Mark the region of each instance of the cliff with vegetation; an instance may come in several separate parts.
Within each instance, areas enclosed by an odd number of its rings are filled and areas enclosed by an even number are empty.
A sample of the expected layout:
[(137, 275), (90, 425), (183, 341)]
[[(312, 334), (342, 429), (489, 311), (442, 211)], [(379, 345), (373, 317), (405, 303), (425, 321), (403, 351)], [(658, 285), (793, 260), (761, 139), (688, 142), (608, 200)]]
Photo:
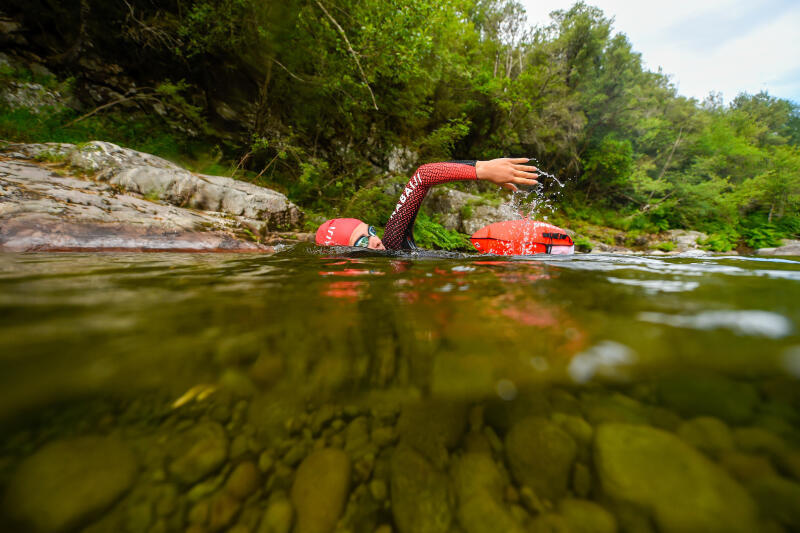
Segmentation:
[[(647, 70), (625, 35), (614, 32), (610, 15), (582, 3), (552, 14), (549, 26), (530, 29), (520, 5), (511, 0), (408, 0), (400, 10), (394, 3), (362, 0), (262, 2), (254, 0), (191, 0), (102, 2), (98, 0), (8, 0), (0, 17), (0, 43), (6, 52), (0, 64), (0, 138), (13, 142), (83, 142), (100, 139), (158, 155), (203, 174), (226, 175), (278, 190), (306, 211), (305, 223), (310, 230), (323, 216), (352, 215), (381, 226), (393, 208), (395, 188), (417, 164), (434, 160), (529, 156), (565, 183), (550, 220), (578, 231), (580, 241), (639, 246), (672, 229), (704, 232), (703, 246), (717, 251), (775, 246), (800, 234), (800, 109), (797, 104), (765, 94), (741, 94), (726, 104), (713, 94), (702, 102), (680, 96), (668, 76)], [(417, 222), (425, 243), (458, 248), (464, 227), (432, 209)], [(474, 184), (463, 188), (488, 206), (498, 202), (498, 193)], [(465, 205), (463, 214), (482, 205)]]

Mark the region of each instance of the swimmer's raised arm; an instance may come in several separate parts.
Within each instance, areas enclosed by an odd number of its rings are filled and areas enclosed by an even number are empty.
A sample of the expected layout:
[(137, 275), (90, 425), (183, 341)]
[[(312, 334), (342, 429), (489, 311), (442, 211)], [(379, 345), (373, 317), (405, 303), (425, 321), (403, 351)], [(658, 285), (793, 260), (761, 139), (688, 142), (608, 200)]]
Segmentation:
[(403, 190), (393, 213), (388, 221), (382, 244), (389, 249), (411, 249), (416, 248), (413, 238), (413, 227), (417, 213), (428, 190), (431, 186), (452, 181), (467, 180), (485, 180), (515, 191), (517, 185), (537, 185), (536, 167), (523, 165), (529, 161), (527, 158), (500, 158), (487, 161), (454, 161), (443, 163), (434, 163), (423, 165), (417, 169)]

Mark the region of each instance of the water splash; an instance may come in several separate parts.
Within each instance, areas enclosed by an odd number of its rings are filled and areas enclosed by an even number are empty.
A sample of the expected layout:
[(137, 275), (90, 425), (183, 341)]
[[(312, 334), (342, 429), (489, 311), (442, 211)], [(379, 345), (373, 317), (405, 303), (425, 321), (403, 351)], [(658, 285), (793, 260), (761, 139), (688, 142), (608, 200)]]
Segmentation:
[(556, 203), (559, 199), (565, 184), (554, 175), (541, 169), (536, 159), (530, 159), (538, 168), (539, 184), (532, 187), (524, 187), (512, 193), (510, 200), (503, 206), (508, 206), (511, 215), (519, 219), (535, 219), (548, 220), (548, 214), (553, 212)]

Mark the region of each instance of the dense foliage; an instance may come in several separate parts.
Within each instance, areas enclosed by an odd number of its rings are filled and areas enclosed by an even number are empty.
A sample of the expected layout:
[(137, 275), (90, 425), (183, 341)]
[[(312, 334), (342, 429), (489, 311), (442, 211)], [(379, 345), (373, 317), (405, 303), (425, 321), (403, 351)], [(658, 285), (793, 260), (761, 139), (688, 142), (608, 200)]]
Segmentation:
[(170, 103), (170, 126), (214, 144), (238, 167), (287, 191), (292, 199), (312, 211), (332, 214), (350, 209), (373, 223), (384, 223), (394, 201), (387, 197), (387, 181), (424, 161), (522, 155), (534, 157), (542, 167), (568, 181), (560, 206), (563, 218), (643, 232), (689, 227), (710, 233), (709, 246), (722, 251), (738, 245), (768, 246), (800, 232), (800, 109), (797, 104), (761, 93), (740, 95), (726, 106), (713, 94), (702, 102), (680, 96), (665, 74), (648, 71), (626, 37), (613, 31), (611, 20), (600, 10), (580, 2), (570, 9), (553, 13), (547, 27), (529, 28), (522, 7), (512, 0), (289, 0), (282, 2), (255, 0), (128, 0), (124, 2), (11, 0), (11, 14), (32, 21), (49, 36), (36, 41), (41, 48), (58, 55), (64, 72), (81, 81), (80, 55), (88, 51), (120, 66), (142, 84), (156, 87), (151, 96)]

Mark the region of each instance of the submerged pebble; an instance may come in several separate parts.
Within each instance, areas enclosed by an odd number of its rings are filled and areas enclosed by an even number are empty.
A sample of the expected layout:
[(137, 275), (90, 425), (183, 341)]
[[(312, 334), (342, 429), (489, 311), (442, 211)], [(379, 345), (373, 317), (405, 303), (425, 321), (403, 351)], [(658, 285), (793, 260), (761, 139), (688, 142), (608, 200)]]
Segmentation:
[(178, 436), (173, 446), (172, 453), (173, 460), (169, 463), (169, 472), (180, 482), (190, 484), (200, 480), (220, 467), (227, 457), (228, 449), (228, 441), (224, 429), (216, 422), (205, 422), (191, 427)]
[(53, 442), (44, 446), (21, 463), (9, 481), (3, 505), (4, 513), (21, 526), (22, 530), (31, 530), (41, 532), (61, 532), (75, 529), (110, 506), (132, 486), (137, 472), (137, 461), (129, 447), (114, 437), (86, 436)]
[(333, 530), (342, 511), (347, 497), (351, 472), (350, 458), (343, 451), (331, 448), (313, 451), (298, 467), (291, 491), (291, 500), (297, 514), (297, 522), (296, 533), (329, 533)]

